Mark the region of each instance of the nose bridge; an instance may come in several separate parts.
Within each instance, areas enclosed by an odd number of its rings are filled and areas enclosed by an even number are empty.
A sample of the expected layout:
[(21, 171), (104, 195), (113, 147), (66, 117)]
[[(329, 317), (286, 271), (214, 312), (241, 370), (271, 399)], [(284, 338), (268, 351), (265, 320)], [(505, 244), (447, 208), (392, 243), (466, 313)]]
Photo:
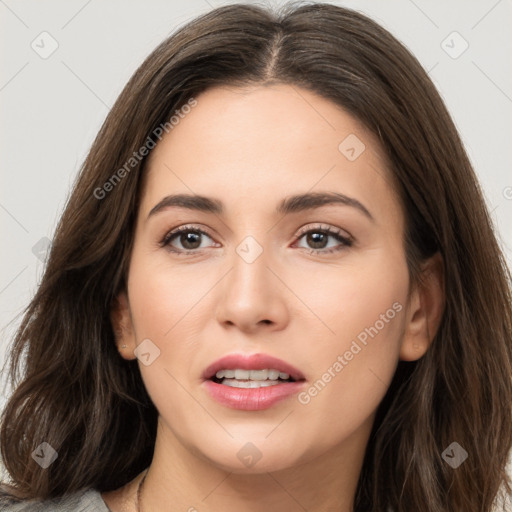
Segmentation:
[(260, 242), (252, 235), (248, 235), (236, 246), (235, 251), (239, 258), (245, 262), (246, 264), (251, 265), (259, 259), (260, 261), (265, 259), (267, 257), (260, 258), (264, 252), (262, 236), (259, 236)]
[(267, 267), (269, 256), (268, 249), (263, 246), (264, 241), (260, 238), (260, 242), (252, 235), (247, 235), (242, 240), (235, 248), (235, 252), (232, 259), (233, 267), (230, 286), (240, 295), (239, 299), (249, 300), (255, 305), (262, 300), (266, 293), (266, 287), (268, 286), (269, 274)]

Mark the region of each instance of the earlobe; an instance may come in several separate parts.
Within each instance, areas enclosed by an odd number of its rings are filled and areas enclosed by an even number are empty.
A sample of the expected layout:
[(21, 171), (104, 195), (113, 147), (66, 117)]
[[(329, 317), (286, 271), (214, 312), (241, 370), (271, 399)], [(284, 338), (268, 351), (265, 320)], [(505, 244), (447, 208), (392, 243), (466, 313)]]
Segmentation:
[(440, 253), (435, 253), (423, 266), (420, 282), (415, 285), (410, 297), (404, 334), (400, 352), (400, 359), (406, 361), (414, 361), (420, 359), (428, 350), (439, 328), (444, 310), (445, 295), (444, 286), (444, 270), (443, 261)]
[(115, 336), (115, 340), (118, 351), (124, 359), (130, 360), (135, 359), (134, 351), (136, 347), (135, 339), (128, 298), (125, 292), (123, 291), (114, 300), (110, 313), (110, 319)]

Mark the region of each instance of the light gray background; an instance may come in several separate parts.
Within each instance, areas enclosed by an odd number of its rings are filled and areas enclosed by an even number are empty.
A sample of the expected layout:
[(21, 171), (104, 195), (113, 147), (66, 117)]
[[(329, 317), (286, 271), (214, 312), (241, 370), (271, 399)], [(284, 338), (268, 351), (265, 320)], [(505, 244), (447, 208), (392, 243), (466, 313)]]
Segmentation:
[[(1, 159), (0, 218), (2, 249), (0, 253), (0, 361), (2, 365), (21, 313), (34, 292), (43, 270), (43, 263), (32, 250), (43, 237), (51, 238), (71, 185), (96, 133), (123, 86), (148, 53), (175, 29), (196, 16), (228, 2), (212, 0), (152, 0), (66, 0), (0, 0), (0, 105), (2, 118), (0, 136)], [(479, 177), (508, 262), (512, 262), (512, 149), (512, 102), (511, 49), (512, 2), (508, 0), (435, 1), (417, 0), (368, 0), (329, 2), (354, 8), (368, 14), (405, 43), (428, 71), (452, 114)], [(52, 41), (47, 36), (39, 36), (46, 30), (58, 44), (57, 50), (44, 60), (31, 46), (48, 50)], [(8, 394), (1, 384), (0, 408)], [(453, 58), (463, 47), (465, 39), (469, 48), (457, 58)], [(268, 0), (266, 4), (275, 5), (284, 2)], [(456, 30), (462, 37), (451, 35)]]

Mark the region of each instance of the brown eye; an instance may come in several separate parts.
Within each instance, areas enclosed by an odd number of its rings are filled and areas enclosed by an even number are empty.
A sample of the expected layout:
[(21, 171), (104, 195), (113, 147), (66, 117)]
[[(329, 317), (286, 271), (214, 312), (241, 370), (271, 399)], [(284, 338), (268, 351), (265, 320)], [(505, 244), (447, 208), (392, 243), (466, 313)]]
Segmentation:
[[(330, 228), (324, 228), (320, 229), (311, 229), (302, 233), (298, 239), (299, 241), (304, 240), (306, 245), (299, 245), (299, 248), (309, 249), (312, 252), (318, 252), (319, 254), (339, 251), (346, 247), (352, 246), (353, 241), (349, 238), (341, 235), (341, 231), (335, 231)], [(334, 242), (329, 245), (331, 239)]]
[(316, 249), (320, 249), (325, 248), (328, 242), (329, 235), (324, 233), (316, 232), (310, 232), (306, 234), (306, 240), (308, 245), (312, 248)]
[(169, 248), (172, 252), (181, 253), (201, 249), (208, 246), (202, 245), (202, 244), (205, 239), (213, 240), (207, 233), (200, 229), (183, 226), (167, 234), (161, 244), (161, 245)]
[(201, 243), (201, 234), (197, 232), (186, 232), (178, 234), (178, 239), (182, 245), (186, 249), (196, 249), (200, 247)]

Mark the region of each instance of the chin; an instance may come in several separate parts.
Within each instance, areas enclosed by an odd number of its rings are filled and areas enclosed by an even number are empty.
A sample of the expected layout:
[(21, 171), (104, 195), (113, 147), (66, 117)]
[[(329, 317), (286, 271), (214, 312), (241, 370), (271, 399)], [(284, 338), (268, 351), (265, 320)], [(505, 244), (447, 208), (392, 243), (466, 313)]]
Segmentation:
[[(287, 442), (276, 433), (270, 435), (275, 439), (265, 438), (267, 434), (237, 437), (226, 442), (218, 443), (210, 438), (206, 447), (202, 448), (196, 445), (201, 458), (205, 458), (212, 464), (222, 470), (237, 474), (259, 474), (288, 469), (303, 463), (303, 454), (296, 449), (297, 444), (291, 443), (289, 437)], [(298, 443), (299, 447), (303, 443)]]

